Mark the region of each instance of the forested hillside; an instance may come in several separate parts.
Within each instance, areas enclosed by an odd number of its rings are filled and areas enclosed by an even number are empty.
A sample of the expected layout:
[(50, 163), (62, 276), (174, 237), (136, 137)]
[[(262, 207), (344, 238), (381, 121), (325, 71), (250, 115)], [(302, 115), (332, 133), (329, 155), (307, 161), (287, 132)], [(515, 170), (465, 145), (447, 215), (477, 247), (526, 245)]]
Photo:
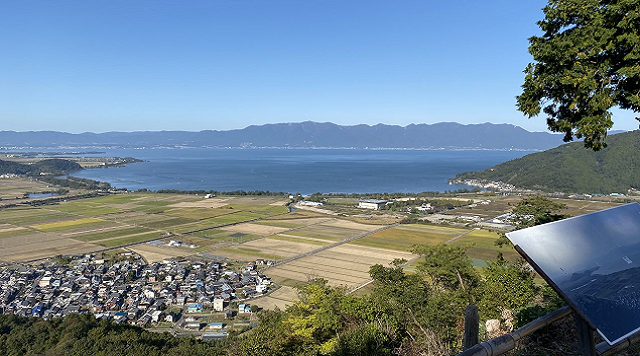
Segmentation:
[(23, 164), (15, 162), (0, 160), (0, 174), (34, 175), (37, 175), (41, 173), (56, 175), (62, 174), (73, 171), (81, 170), (83, 168), (77, 163), (69, 160), (61, 159), (46, 159), (30, 164)]
[(608, 147), (596, 152), (585, 149), (583, 143), (579, 142), (566, 144), (543, 152), (535, 153), (504, 163), (483, 171), (462, 173), (456, 176), (456, 179), (482, 179), (490, 181), (500, 181), (524, 188), (579, 193), (624, 193), (631, 189), (640, 187), (640, 130), (608, 136), (606, 140)]

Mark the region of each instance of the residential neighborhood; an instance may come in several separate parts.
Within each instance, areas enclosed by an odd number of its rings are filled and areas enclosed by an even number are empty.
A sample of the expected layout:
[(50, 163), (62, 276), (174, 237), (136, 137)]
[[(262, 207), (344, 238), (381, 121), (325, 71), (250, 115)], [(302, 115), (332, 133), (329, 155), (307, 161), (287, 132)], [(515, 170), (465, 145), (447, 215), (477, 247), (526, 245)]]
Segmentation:
[[(237, 272), (227, 269), (227, 262), (184, 260), (171, 259), (147, 264), (139, 255), (124, 251), (114, 263), (93, 255), (77, 256), (68, 263), (50, 262), (32, 266), (13, 264), (6, 264), (0, 271), (0, 312), (7, 314), (47, 318), (59, 318), (71, 314), (92, 314), (96, 317), (151, 328), (162, 325), (176, 335), (204, 331), (202, 338), (217, 338), (226, 337), (226, 322), (206, 322), (221, 317), (226, 320), (239, 316), (251, 315), (256, 310), (246, 300), (266, 293), (272, 286), (271, 280), (257, 271), (257, 263), (250, 263)], [(242, 325), (249, 327), (251, 318), (243, 318)]]

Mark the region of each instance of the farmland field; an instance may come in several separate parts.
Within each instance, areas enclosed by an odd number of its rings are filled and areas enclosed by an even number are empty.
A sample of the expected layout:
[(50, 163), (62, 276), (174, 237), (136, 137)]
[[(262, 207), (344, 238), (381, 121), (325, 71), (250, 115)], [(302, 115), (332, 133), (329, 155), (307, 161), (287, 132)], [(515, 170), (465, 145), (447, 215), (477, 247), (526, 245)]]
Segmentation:
[(401, 225), (388, 229), (380, 231), (376, 233), (354, 241), (353, 244), (374, 247), (384, 248), (402, 251), (410, 251), (413, 244), (434, 244), (443, 243), (468, 231), (467, 229), (437, 226), (410, 224), (412, 225)]
[[(0, 209), (0, 237), (2, 241), (0, 258), (10, 260), (31, 260), (63, 254), (79, 254), (134, 244), (143, 244), (149, 240), (161, 238), (169, 233), (179, 234), (175, 237), (186, 243), (199, 245), (194, 249), (177, 249), (169, 247), (155, 247), (157, 254), (165, 248), (172, 249), (165, 254), (175, 256), (177, 252), (183, 256), (194, 254), (217, 244), (236, 244), (289, 229), (283, 227), (242, 223), (279, 216), (288, 211), (281, 197), (227, 197), (212, 199), (188, 195), (144, 193), (125, 193), (49, 204), (39, 207), (21, 207)], [(212, 202), (218, 207), (210, 207)], [(219, 229), (225, 226), (229, 229)]]
[(268, 269), (265, 273), (278, 283), (291, 286), (299, 285), (313, 278), (324, 278), (332, 285), (343, 285), (349, 288), (354, 288), (370, 280), (369, 273), (370, 266), (377, 264), (387, 265), (396, 258), (410, 259), (414, 256), (407, 252), (397, 251), (347, 244), (338, 246), (320, 252), (316, 254), (307, 256), (291, 262)]
[(93, 226), (107, 224), (108, 222), (104, 220), (92, 218), (82, 218), (84, 219), (69, 220), (57, 222), (42, 224), (32, 225), (32, 227), (38, 230), (49, 232), (59, 231), (89, 226)]
[[(27, 179), (17, 178), (2, 178), (0, 181), (0, 199), (5, 200), (9, 200), (18, 198), (22, 198), (25, 193), (36, 192), (50, 191), (53, 189), (46, 184), (36, 181)], [(2, 159), (5, 160), (4, 156)]]
[(470, 258), (482, 261), (487, 260), (494, 260), (496, 257), (498, 252), (502, 252), (505, 258), (511, 260), (515, 260), (520, 256), (511, 246), (507, 246), (500, 248), (494, 244), (495, 240), (499, 237), (497, 233), (490, 231), (477, 229), (461, 237), (452, 243), (453, 246), (461, 246), (468, 247), (467, 254)]

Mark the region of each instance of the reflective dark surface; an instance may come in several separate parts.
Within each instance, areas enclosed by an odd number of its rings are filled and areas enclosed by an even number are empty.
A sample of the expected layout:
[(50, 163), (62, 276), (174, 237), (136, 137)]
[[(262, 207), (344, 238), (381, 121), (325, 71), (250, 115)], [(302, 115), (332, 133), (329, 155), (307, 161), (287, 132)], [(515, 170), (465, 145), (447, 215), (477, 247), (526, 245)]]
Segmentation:
[(581, 312), (588, 322), (595, 326), (606, 341), (612, 344), (640, 329), (640, 204), (633, 203), (564, 220), (508, 233), (507, 236), (543, 277), (547, 279), (568, 302)]

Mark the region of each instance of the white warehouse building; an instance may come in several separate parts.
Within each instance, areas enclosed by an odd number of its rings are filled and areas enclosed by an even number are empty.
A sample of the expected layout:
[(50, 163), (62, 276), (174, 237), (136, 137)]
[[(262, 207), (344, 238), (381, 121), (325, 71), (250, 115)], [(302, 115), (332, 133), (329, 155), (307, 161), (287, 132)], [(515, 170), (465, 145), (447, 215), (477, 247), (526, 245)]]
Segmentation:
[(380, 210), (381, 207), (387, 204), (387, 201), (383, 200), (371, 199), (365, 199), (367, 200), (363, 200), (359, 201), (358, 208), (363, 208), (367, 209)]

